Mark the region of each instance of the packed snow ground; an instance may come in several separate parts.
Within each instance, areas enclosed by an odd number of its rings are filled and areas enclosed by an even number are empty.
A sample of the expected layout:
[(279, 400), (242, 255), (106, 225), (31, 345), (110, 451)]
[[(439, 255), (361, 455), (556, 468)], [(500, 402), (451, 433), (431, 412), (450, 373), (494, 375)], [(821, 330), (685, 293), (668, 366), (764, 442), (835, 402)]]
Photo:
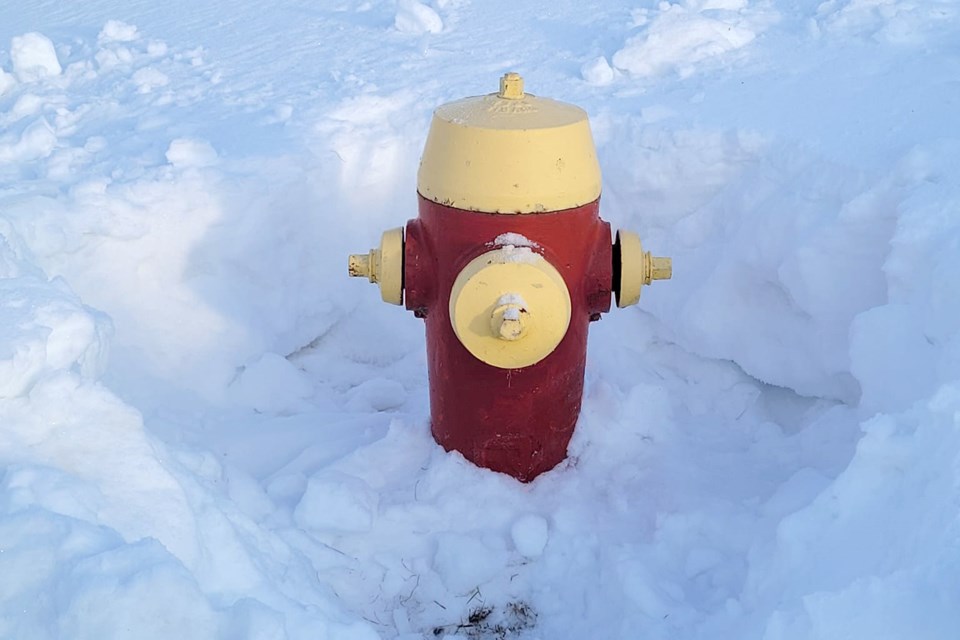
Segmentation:
[[(518, 638), (954, 639), (960, 626), (960, 180), (960, 7), (948, 0), (695, 0), (619, 3), (391, 0), (263, 3), (36, 0), (0, 8), (0, 638), (331, 638)], [(422, 322), (379, 301), (376, 289), (346, 278), (344, 259), (415, 214), (415, 172), (433, 106), (493, 90), (508, 69), (523, 73), (529, 91), (582, 105), (590, 114), (604, 172), (602, 213), (614, 226), (638, 230), (649, 248), (674, 258), (674, 279), (647, 289), (638, 309), (616, 310), (592, 327), (584, 409), (567, 463), (527, 485), (473, 467), (435, 445), (429, 433)]]

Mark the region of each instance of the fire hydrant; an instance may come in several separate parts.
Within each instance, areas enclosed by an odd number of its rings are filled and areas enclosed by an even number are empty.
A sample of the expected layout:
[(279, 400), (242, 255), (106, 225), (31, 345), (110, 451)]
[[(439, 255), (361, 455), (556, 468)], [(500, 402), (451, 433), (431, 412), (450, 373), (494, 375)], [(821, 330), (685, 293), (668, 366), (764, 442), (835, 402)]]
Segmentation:
[(584, 377), (588, 324), (609, 310), (613, 293), (620, 308), (638, 303), (642, 285), (671, 277), (671, 260), (644, 252), (637, 234), (620, 230), (612, 240), (610, 225), (599, 217), (601, 175), (586, 113), (576, 106), (524, 93), (522, 77), (510, 72), (501, 79), (499, 92), (449, 103), (435, 110), (418, 173), (419, 217), (383, 234), (379, 248), (349, 258), (349, 273), (378, 283), (383, 301), (406, 307), (425, 320), (432, 432), (438, 443), (479, 465), (527, 482), (563, 461), (580, 412)]

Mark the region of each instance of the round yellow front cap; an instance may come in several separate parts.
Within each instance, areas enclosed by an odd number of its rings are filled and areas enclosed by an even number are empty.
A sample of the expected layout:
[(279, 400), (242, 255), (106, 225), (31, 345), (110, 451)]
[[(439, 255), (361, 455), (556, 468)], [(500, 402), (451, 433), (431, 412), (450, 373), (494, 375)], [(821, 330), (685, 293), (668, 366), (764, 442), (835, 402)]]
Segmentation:
[(561, 275), (544, 257), (526, 247), (506, 246), (486, 253), (469, 262), (457, 277), (451, 291), (449, 309), (452, 327), (459, 340), (470, 353), (482, 361), (498, 368), (517, 369), (535, 364), (551, 354), (566, 334), (571, 315), (571, 303), (569, 293)]

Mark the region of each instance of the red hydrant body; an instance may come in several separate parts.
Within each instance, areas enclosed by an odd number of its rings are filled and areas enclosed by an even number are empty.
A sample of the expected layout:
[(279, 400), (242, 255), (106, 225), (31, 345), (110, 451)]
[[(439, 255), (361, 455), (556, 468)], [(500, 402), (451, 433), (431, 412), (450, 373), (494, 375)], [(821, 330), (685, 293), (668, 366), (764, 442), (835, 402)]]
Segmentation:
[[(476, 464), (527, 481), (563, 461), (579, 414), (583, 385), (588, 323), (610, 309), (612, 274), (610, 225), (599, 218), (597, 201), (574, 209), (544, 214), (510, 216), (459, 210), (419, 197), (419, 218), (406, 224), (406, 307), (426, 321), (432, 431), (438, 442), (448, 450), (456, 450)], [(457, 276), (466, 264), (492, 247), (519, 242), (527, 242), (559, 271), (570, 293), (572, 311), (568, 330), (553, 352), (535, 364), (520, 369), (501, 369), (477, 359), (464, 347), (451, 326), (448, 297)]]
[(563, 461), (580, 412), (589, 323), (610, 309), (612, 292), (621, 307), (638, 302), (641, 285), (670, 276), (670, 260), (644, 254), (637, 235), (624, 231), (612, 239), (610, 225), (599, 218), (600, 173), (585, 112), (573, 106), (524, 94), (520, 77), (509, 73), (501, 81), (501, 92), (444, 105), (435, 112), (418, 176), (419, 215), (404, 228), (385, 232), (379, 249), (350, 257), (350, 273), (378, 282), (385, 302), (404, 305), (425, 320), (430, 387), (431, 425), (435, 439), (448, 451), (458, 451), (473, 463), (527, 481)]

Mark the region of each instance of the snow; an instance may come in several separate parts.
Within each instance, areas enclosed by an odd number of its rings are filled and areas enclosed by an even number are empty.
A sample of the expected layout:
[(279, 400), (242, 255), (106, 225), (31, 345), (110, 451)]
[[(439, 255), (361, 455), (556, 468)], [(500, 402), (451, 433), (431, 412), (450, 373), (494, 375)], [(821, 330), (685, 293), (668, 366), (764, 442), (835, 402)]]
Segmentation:
[(581, 68), (581, 74), (583, 78), (587, 83), (598, 87), (608, 85), (615, 79), (615, 71), (604, 56), (599, 57), (585, 63)]
[(440, 33), (443, 29), (443, 22), (440, 16), (433, 8), (415, 0), (397, 0), (397, 11), (394, 25), (398, 31), (409, 34)]
[(63, 72), (52, 41), (41, 33), (31, 32), (12, 38), (9, 53), (13, 71), (20, 81), (25, 82), (40, 80), (48, 76), (55, 76)]
[(16, 84), (16, 80), (13, 76), (2, 69), (0, 69), (0, 96), (6, 93)]
[[(500, 296), (496, 302), (495, 307), (510, 306), (511, 308), (506, 310), (504, 317), (507, 318), (507, 312), (512, 311), (519, 314), (519, 309), (527, 307), (527, 303), (520, 294), (514, 293), (508, 293)], [(519, 316), (516, 316), (511, 319), (515, 319)]]
[[(375, 0), (322, 3), (55, 2), (40, 0), (0, 9), (0, 586), (0, 638), (199, 638), (517, 638), (951, 639), (956, 637), (960, 524), (960, 136), (955, 113), (960, 10), (947, 0), (839, 0), (804, 2), (733, 0), (621, 3)], [(604, 178), (601, 214), (616, 227), (639, 231), (646, 249), (674, 258), (674, 279), (646, 288), (638, 308), (613, 311), (591, 327), (583, 411), (566, 462), (527, 486), (476, 467), (437, 446), (430, 435), (423, 323), (345, 276), (344, 258), (415, 215), (415, 173), (433, 107), (453, 99), (496, 91), (500, 74), (517, 70), (532, 93), (578, 104), (589, 112)], [(530, 259), (534, 242), (508, 234), (493, 241), (517, 259)]]
[(635, 25), (641, 29), (638, 34), (629, 38), (623, 47), (614, 54), (612, 60), (615, 67), (640, 78), (676, 73), (683, 77), (689, 76), (700, 68), (719, 63), (729, 63), (729, 59), (763, 32), (775, 16), (761, 3), (750, 3), (745, 0), (686, 0), (678, 3), (660, 2), (655, 10), (639, 9), (634, 14)]
[(171, 141), (165, 155), (168, 162), (178, 168), (211, 166), (217, 163), (218, 155), (215, 149), (207, 141), (185, 138), (179, 138)]
[(498, 247), (496, 259), (501, 262), (506, 263), (522, 263), (535, 264), (539, 258), (540, 254), (534, 251), (533, 248), (538, 246), (534, 244), (526, 244), (518, 246), (511, 244), (505, 244)]
[(253, 362), (245, 366), (230, 386), (234, 403), (252, 408), (262, 413), (295, 413), (308, 407), (302, 400), (312, 395), (313, 389), (310, 379), (285, 357), (275, 353), (264, 353)]
[(543, 552), (548, 540), (548, 523), (543, 517), (533, 514), (525, 514), (512, 524), (511, 531), (511, 536), (514, 546), (520, 554), (531, 559), (539, 557)]
[(378, 504), (378, 496), (363, 480), (342, 474), (320, 473), (310, 478), (302, 498), (294, 511), (294, 518), (298, 525), (305, 530), (315, 532), (361, 533), (371, 531)]
[(499, 247), (509, 245), (513, 247), (522, 247), (539, 248), (538, 244), (521, 234), (514, 232), (507, 232), (497, 236), (490, 245)]
[(137, 40), (140, 36), (138, 29), (135, 25), (130, 24), (117, 20), (108, 20), (104, 25), (97, 37), (98, 44), (117, 42), (129, 42)]

